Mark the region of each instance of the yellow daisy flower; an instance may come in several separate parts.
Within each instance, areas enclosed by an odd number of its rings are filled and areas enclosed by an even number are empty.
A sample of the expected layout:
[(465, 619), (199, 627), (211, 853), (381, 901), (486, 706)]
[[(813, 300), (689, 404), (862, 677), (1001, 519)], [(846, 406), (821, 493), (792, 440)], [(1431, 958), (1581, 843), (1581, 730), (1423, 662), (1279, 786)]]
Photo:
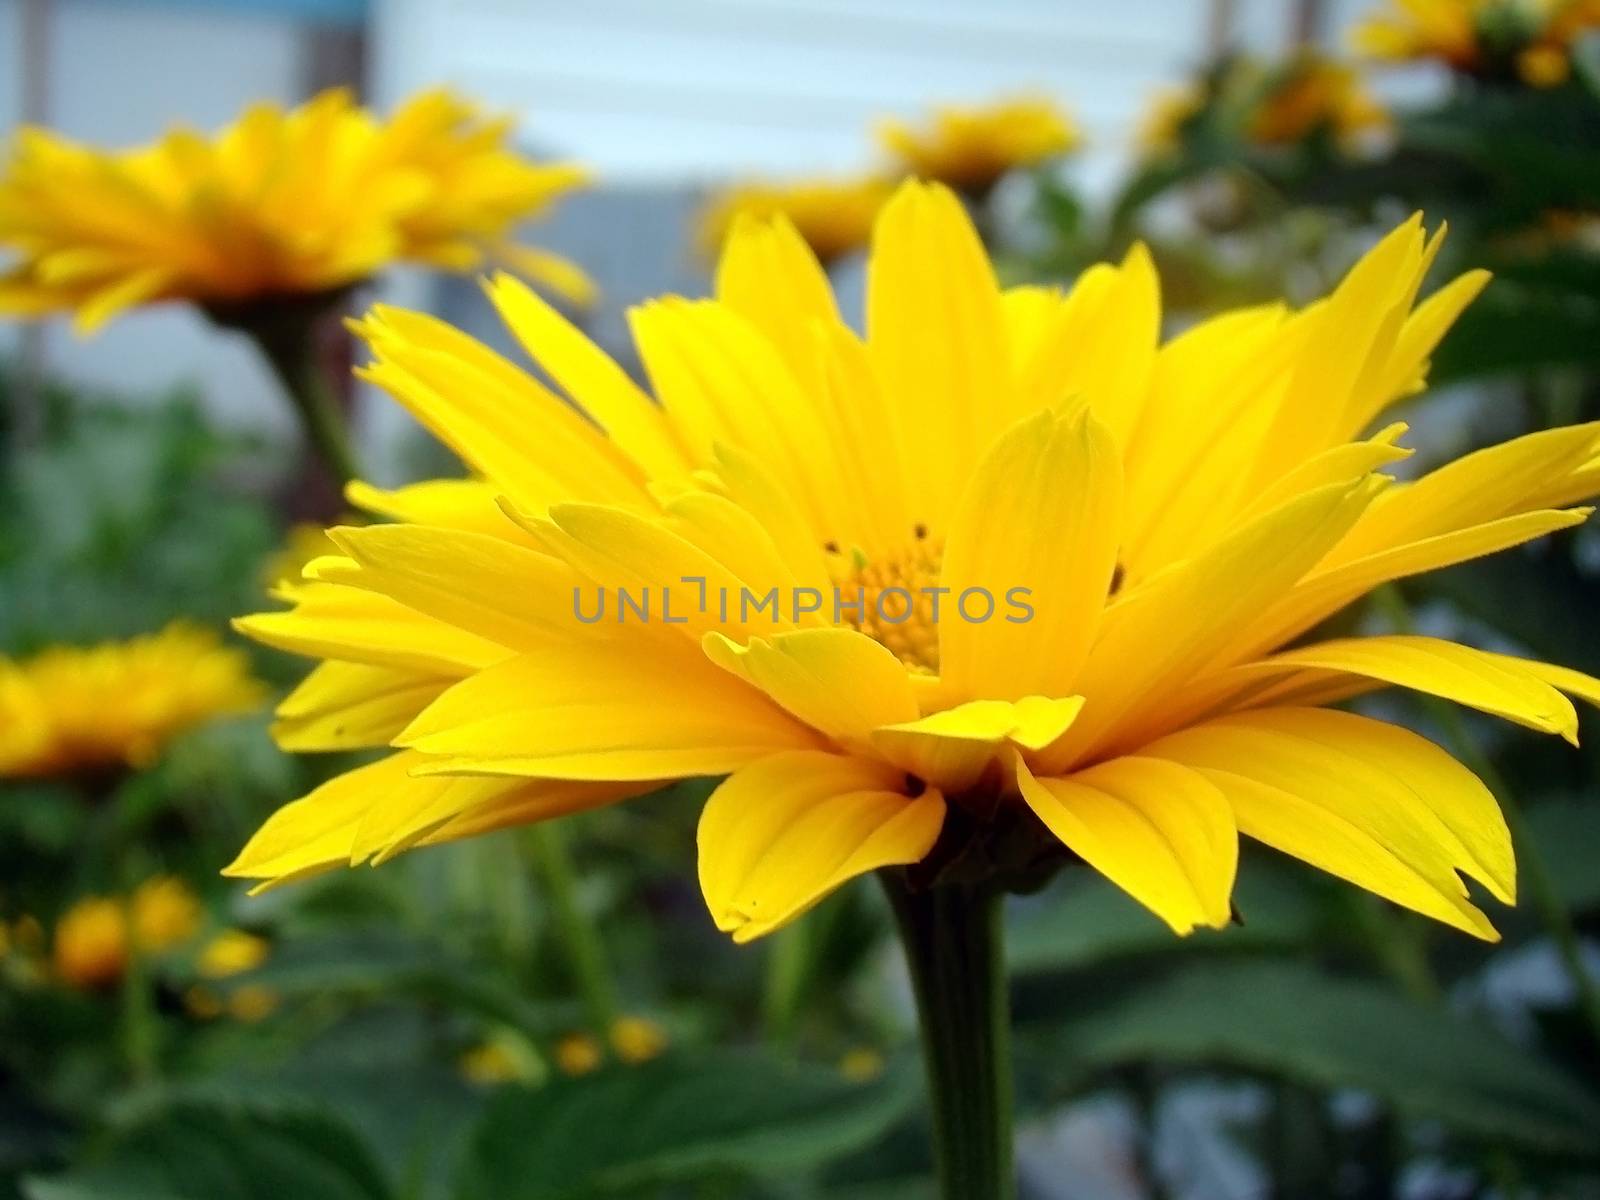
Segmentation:
[(1577, 719), (1564, 691), (1600, 701), (1600, 682), (1570, 670), (1424, 637), (1378, 636), (1283, 647), (1380, 584), (1516, 545), (1584, 521), (1574, 502), (1600, 490), (1600, 424), (1554, 429), (1494, 447), (1402, 484), (1382, 470), (1408, 454), (1383, 411), (1421, 388), (1432, 349), (1487, 279), (1474, 271), (1415, 302), (1439, 243), (1414, 217), (1381, 241), (1324, 300), (1295, 313), (1278, 304), (1222, 315), (1161, 344), (1158, 283), (1145, 249), (1087, 271), (1072, 289), (1001, 288), (963, 204), (944, 187), (907, 183), (880, 215), (869, 261), (865, 336), (844, 325), (819, 263), (787, 221), (741, 221), (727, 240), (713, 300), (664, 299), (635, 310), (632, 327), (654, 397), (541, 298), (507, 277), (488, 288), (501, 317), (555, 387), (433, 317), (381, 307), (360, 325), (376, 359), (365, 372), (464, 457), (480, 479), (351, 496), (400, 522), (332, 532), (340, 548), (284, 594), (293, 608), (239, 621), (259, 641), (324, 660), (280, 709), (280, 740), (295, 749), (396, 748), (274, 813), (226, 872), (271, 883), (637, 796), (684, 777), (725, 776), (700, 818), (699, 877), (714, 921), (741, 942), (779, 928), (855, 875), (902, 864), (920, 876), (1071, 851), (1181, 932), (1226, 924), (1240, 833), (1460, 929), (1495, 937), (1461, 877), (1508, 903), (1516, 890), (1511, 845), (1495, 801), (1471, 773), (1412, 731), (1326, 705), (1388, 685), (1423, 690), (1570, 739)]
[[(200, 979), (208, 981), (224, 980), (259, 968), (270, 955), (270, 943), (260, 936), (238, 929), (225, 929), (208, 940), (195, 957), (195, 970)], [(241, 1021), (250, 1022), (261, 1020), (276, 1010), (280, 999), (274, 989), (258, 984), (235, 987), (224, 996), (207, 983), (196, 983), (184, 992), (185, 1006), (191, 1015), (203, 1019), (214, 1019), (226, 1013)]]
[(1514, 73), (1532, 87), (1553, 87), (1567, 80), (1572, 46), (1577, 39), (1600, 27), (1600, 3), (1595, 0), (1390, 0), (1352, 30), (1352, 47), (1374, 58), (1393, 61), (1438, 60), (1463, 73), (1478, 76), (1502, 76)]
[[(1357, 71), (1347, 64), (1307, 53), (1274, 68), (1246, 58), (1232, 60), (1218, 83), (1217, 108), (1246, 141), (1259, 146), (1293, 145), (1324, 129), (1347, 145), (1391, 125), (1389, 115)], [(1180, 148), (1184, 126), (1207, 106), (1207, 92), (1199, 84), (1189, 83), (1155, 92), (1141, 121), (1136, 140), (1141, 151), (1149, 158), (1169, 154)]]
[(130, 954), (135, 948), (141, 955), (162, 954), (194, 938), (202, 921), (201, 903), (186, 883), (173, 876), (155, 876), (141, 884), (129, 898), (92, 896), (79, 900), (62, 915), (55, 928), (52, 951), (56, 977), (71, 987), (88, 990), (107, 987), (120, 981), (127, 970)]
[(1247, 137), (1262, 145), (1296, 144), (1319, 130), (1328, 130), (1346, 144), (1390, 126), (1390, 117), (1360, 74), (1351, 65), (1312, 55), (1303, 55), (1281, 68), (1272, 86), (1257, 104), (1248, 121)]
[(510, 122), (485, 119), (474, 107), (442, 91), (417, 95), (384, 123), (356, 105), (347, 91), (332, 89), (293, 111), (258, 103), (214, 137), (176, 128), (151, 145), (108, 152), (35, 127), (18, 133), (0, 179), (0, 255), (8, 251), (16, 262), (0, 279), (0, 312), (32, 316), (71, 310), (79, 330), (90, 331), (126, 308), (173, 298), (221, 306), (330, 292), (351, 285), (398, 259), (467, 271), (496, 256), (564, 294), (585, 298), (592, 287), (573, 265), (539, 251), (516, 248), (508, 239), (513, 222), (535, 215), (586, 179), (577, 166), (527, 164), (506, 147)]
[(214, 633), (177, 621), (156, 634), (86, 648), (57, 646), (22, 661), (0, 659), (0, 777), (43, 777), (148, 767), (174, 736), (216, 717), (249, 711), (261, 702), (265, 690), (250, 674), (247, 658), (237, 649), (224, 646)]
[(904, 171), (919, 178), (942, 182), (965, 193), (982, 195), (1011, 170), (1033, 166), (1077, 149), (1083, 139), (1077, 124), (1060, 106), (1046, 98), (1021, 98), (972, 107), (945, 106), (934, 109), (929, 123), (921, 128), (893, 118), (880, 121), (877, 132), (878, 141)]
[(128, 935), (125, 907), (121, 900), (107, 897), (89, 897), (75, 903), (61, 918), (55, 928), (52, 951), (55, 976), (64, 984), (82, 990), (94, 990), (108, 987), (120, 981), (127, 967)]
[(576, 1077), (591, 1073), (599, 1068), (604, 1060), (604, 1054), (600, 1045), (592, 1035), (579, 1032), (565, 1035), (558, 1040), (553, 1051), (553, 1058), (559, 1070), (565, 1075)]
[(649, 1061), (661, 1055), (668, 1046), (668, 1038), (666, 1032), (658, 1023), (648, 1018), (637, 1016), (622, 1016), (614, 1022), (609, 1031), (611, 1046), (622, 1063), (637, 1064)]
[(1478, 58), (1477, 23), (1480, 13), (1498, 0), (1387, 0), (1351, 30), (1351, 45), (1357, 50), (1374, 58), (1392, 60), (1431, 58), (1439, 59), (1458, 69), (1469, 70), (1475, 66)]
[(780, 216), (788, 220), (824, 265), (867, 246), (874, 220), (891, 193), (891, 185), (876, 175), (847, 179), (811, 178), (784, 183), (753, 181), (738, 184), (716, 195), (698, 216), (697, 240), (704, 253), (715, 255), (739, 219), (769, 219)]
[(160, 953), (189, 941), (199, 930), (204, 915), (200, 902), (191, 888), (181, 879), (171, 876), (158, 876), (145, 881), (135, 890), (130, 900), (130, 917), (131, 931), (135, 944), (147, 953)]
[(266, 961), (270, 953), (270, 943), (264, 938), (240, 929), (226, 929), (210, 939), (202, 948), (196, 960), (196, 971), (204, 979), (222, 979), (257, 969)]
[(469, 1048), (460, 1055), (457, 1061), (458, 1071), (468, 1082), (485, 1086), (519, 1082), (531, 1082), (539, 1078), (542, 1070), (538, 1059), (519, 1037), (500, 1036)]

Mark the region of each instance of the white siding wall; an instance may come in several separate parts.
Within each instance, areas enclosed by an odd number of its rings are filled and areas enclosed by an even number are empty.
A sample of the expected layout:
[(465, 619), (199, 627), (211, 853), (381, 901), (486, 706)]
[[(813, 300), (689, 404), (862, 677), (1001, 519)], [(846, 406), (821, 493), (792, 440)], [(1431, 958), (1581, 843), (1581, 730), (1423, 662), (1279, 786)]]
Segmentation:
[[(375, 81), (379, 98), (389, 101), (424, 83), (448, 82), (522, 115), (529, 144), (563, 154), (580, 154), (610, 178), (623, 182), (713, 180), (740, 174), (854, 169), (869, 161), (871, 120), (885, 113), (915, 114), (934, 101), (973, 101), (1024, 89), (1054, 94), (1080, 116), (1091, 137), (1086, 170), (1097, 176), (1115, 163), (1152, 89), (1179, 76), (1203, 54), (1211, 0), (669, 0), (374, 0)], [(1295, 0), (1234, 0), (1235, 26), (1243, 43), (1274, 51), (1287, 42)], [(1332, 0), (1326, 26), (1336, 32), (1375, 0)]]
[[(243, 105), (258, 98), (296, 99), (301, 79), (300, 34), (286, 20), (206, 7), (94, 0), (54, 0), (51, 11), (47, 98), (49, 123), (69, 134), (112, 146), (144, 140), (176, 120), (208, 129), (226, 121)], [(149, 393), (181, 385), (196, 386), (219, 418), (236, 425), (287, 430), (292, 422), (267, 375), (244, 346), (217, 335), (186, 309), (166, 307), (124, 315), (91, 340), (77, 340), (60, 320), (44, 324), (46, 369), (82, 384)], [(21, 116), (21, 2), (0, 0), (0, 135), (10, 133)], [(0, 354), (17, 345), (18, 329), (0, 319)]]
[(917, 113), (931, 101), (978, 100), (1023, 89), (1053, 93), (1080, 115), (1101, 153), (1124, 138), (1150, 88), (1180, 70), (1200, 49), (1207, 5), (1199, 0), (1122, 0), (1115, 4), (1066, 3), (1059, 0), (590, 0), (582, 5), (529, 0), (377, 0), (374, 34), (379, 95), (394, 97), (424, 82), (450, 82), (523, 115), (529, 143), (563, 153), (579, 153), (606, 175), (619, 181), (713, 180), (739, 174), (851, 169), (865, 165), (871, 154), (869, 123), (884, 113)]
[[(523, 140), (537, 153), (581, 157), (609, 183), (634, 192), (675, 192), (681, 210), (686, 189), (746, 174), (853, 170), (870, 161), (872, 119), (886, 113), (915, 114), (934, 101), (970, 101), (1029, 89), (1058, 96), (1086, 125), (1091, 147), (1073, 169), (1091, 187), (1108, 185), (1121, 167), (1129, 135), (1152, 89), (1183, 74), (1203, 53), (1210, 0), (469, 0), (374, 0), (372, 73), (376, 103), (385, 108), (418, 86), (444, 82), (520, 116)], [(174, 119), (212, 128), (256, 97), (298, 98), (305, 35), (287, 20), (216, 7), (131, 0), (52, 0), (49, 120), (69, 133), (113, 145), (147, 138)], [(184, 309), (128, 314), (91, 341), (78, 341), (58, 322), (44, 334), (48, 369), (86, 383), (140, 392), (190, 382), (227, 420), (283, 430), (290, 422), (265, 373), (243, 346), (217, 335)], [(662, 261), (645, 276), (681, 271), (681, 249), (639, 246), (630, 229), (597, 230), (563, 218), (561, 229), (605, 278), (619, 276), (617, 259)], [(21, 0), (0, 0), (0, 134), (15, 126), (21, 97)], [(1293, 0), (1235, 0), (1236, 27), (1243, 42), (1270, 52), (1285, 43)], [(1337, 31), (1373, 0), (1332, 0), (1328, 26)], [(430, 304), (426, 282), (415, 276), (394, 286), (399, 299)], [(16, 330), (0, 321), (0, 353), (15, 345)]]

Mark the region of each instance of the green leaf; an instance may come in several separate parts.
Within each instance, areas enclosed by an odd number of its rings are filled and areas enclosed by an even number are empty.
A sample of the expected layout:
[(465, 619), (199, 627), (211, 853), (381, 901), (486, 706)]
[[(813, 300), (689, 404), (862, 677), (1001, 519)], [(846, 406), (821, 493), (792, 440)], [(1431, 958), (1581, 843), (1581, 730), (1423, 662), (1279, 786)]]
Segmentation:
[(1321, 881), (1296, 866), (1262, 858), (1248, 858), (1242, 863), (1233, 898), (1241, 923), (1220, 931), (1200, 930), (1184, 940), (1176, 937), (1166, 925), (1095, 871), (1067, 869), (1038, 896), (1014, 899), (1008, 912), (1007, 961), (1012, 976), (1070, 970), (1132, 956), (1213, 950), (1252, 951), (1302, 945), (1316, 936), (1319, 917), (1316, 893)]
[(345, 1125), (313, 1111), (263, 1113), (237, 1108), (181, 1106), (168, 1110), (156, 1119), (122, 1129), (104, 1151), (61, 1175), (31, 1178), (22, 1185), (27, 1200), (279, 1200), (388, 1200), (393, 1195), (363, 1143)]
[(467, 1157), (458, 1200), (566, 1200), (702, 1179), (804, 1170), (861, 1147), (883, 1134), (906, 1109), (914, 1093), (909, 1072), (893, 1071), (870, 1083), (852, 1083), (832, 1069), (781, 1063), (752, 1053), (708, 1052), (689, 1057), (670, 1057), (637, 1067), (615, 1067), (575, 1079), (560, 1079), (538, 1089), (511, 1088), (494, 1099)]
[(1557, 891), (1569, 909), (1583, 914), (1600, 909), (1600, 871), (1595, 870), (1594, 847), (1600, 844), (1600, 800), (1592, 796), (1584, 799), (1574, 798), (1547, 799), (1530, 808), (1527, 821)]
[(1558, 289), (1540, 282), (1508, 279), (1495, 284), (1461, 316), (1435, 356), (1429, 383), (1435, 387), (1465, 379), (1535, 370), (1552, 365), (1592, 366), (1600, 362), (1600, 304), (1591, 292)]
[(395, 997), (401, 995), (435, 1001), (539, 1036), (551, 1033), (554, 1018), (535, 1007), (490, 968), (459, 955), (435, 941), (372, 925), (286, 939), (263, 967), (230, 979), (230, 986), (263, 985), (286, 997)]
[(1598, 1151), (1593, 1131), (1600, 1127), (1600, 1102), (1561, 1071), (1472, 1019), (1411, 1001), (1374, 981), (1334, 976), (1304, 962), (1195, 960), (1132, 986), (1080, 992), (1066, 1001), (1067, 1009), (1048, 1028), (1022, 1032), (1018, 1041), (1053, 1063), (1067, 1086), (1080, 1088), (1103, 1070), (1140, 1063), (1242, 1070), (1324, 1089), (1351, 1088), (1367, 1092), (1410, 1116), (1438, 1119), (1457, 1130), (1499, 1144), (1590, 1157)]

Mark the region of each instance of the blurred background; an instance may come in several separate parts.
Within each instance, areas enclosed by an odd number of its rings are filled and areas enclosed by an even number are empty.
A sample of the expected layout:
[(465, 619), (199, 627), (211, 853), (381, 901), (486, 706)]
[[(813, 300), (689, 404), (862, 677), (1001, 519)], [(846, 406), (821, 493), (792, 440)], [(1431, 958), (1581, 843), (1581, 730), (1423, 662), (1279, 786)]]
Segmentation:
[[(507, 832), (249, 898), (217, 874), (266, 813), (351, 764), (350, 754), (291, 757), (272, 747), (269, 711), (304, 667), (226, 631), (326, 544), (302, 520), (340, 518), (274, 378), (248, 343), (181, 303), (130, 310), (90, 338), (57, 319), (0, 324), (0, 1199), (489, 1200), (623, 1195), (883, 1198), (931, 1195), (909, 993), (876, 890), (852, 886), (770, 943), (735, 949), (710, 927), (693, 880), (694, 817), (709, 784), (541, 829)], [(1159, 262), (1170, 331), (1228, 305), (1320, 296), (1380, 233), (1419, 208), (1453, 230), (1428, 291), (1470, 265), (1498, 274), (1434, 359), (1431, 391), (1405, 407), (1420, 467), (1498, 440), (1600, 414), (1600, 15), (1587, 7), (1559, 39), (1539, 25), (1561, 0), (1118, 0), (587, 0), (0, 0), (0, 134), (37, 124), (107, 148), (147, 142), (178, 122), (209, 132), (263, 98), (288, 105), (341, 85), (382, 114), (438, 83), (511, 118), (515, 147), (530, 159), (583, 162), (595, 180), (525, 231), (589, 272), (601, 298), (572, 317), (627, 365), (626, 308), (659, 293), (707, 294), (709, 205), (748, 180), (847, 180), (884, 169), (874, 122), (1027, 95), (1070, 113), (1079, 135), (1041, 160), (1017, 161), (967, 193), (1006, 280), (1057, 284), (1145, 239)], [(1506, 940), (1480, 946), (1256, 848), (1241, 866), (1240, 926), (1180, 942), (1100, 878), (1071, 871), (1011, 908), (1024, 1198), (1600, 1197), (1600, 722), (1585, 712), (1583, 750), (1406, 699), (1372, 704), (1450, 747), (1512, 805), (1525, 899), (1494, 917)], [(1600, 539), (1585, 529), (1407, 584), (1338, 619), (1344, 629), (1419, 628), (1600, 672)], [(173, 717), (114, 770), (7, 769), (5, 737), (25, 721), (24, 687), (97, 723), (109, 698), (153, 694)], [(345, 392), (366, 477), (393, 485), (461, 470), (381, 393), (351, 384)], [(360, 293), (435, 313), (504, 349), (506, 339), (474, 279), (402, 266)], [(1463, 13), (1475, 54), (1355, 55), (1351, 31), (1375, 12)], [(847, 312), (860, 308), (860, 244), (829, 261)], [(111, 643), (100, 659), (51, 664), (54, 652)]]
[[(751, 176), (848, 175), (871, 165), (871, 122), (888, 114), (915, 116), (929, 105), (1037, 92), (1060, 101), (1084, 128), (1085, 146), (1073, 170), (1083, 187), (1103, 196), (1132, 161), (1137, 127), (1152, 95), (1229, 45), (1275, 55), (1300, 44), (1333, 45), (1363, 7), (1362, 0), (1130, 0), (1114, 7), (1024, 0), (965, 2), (694, 0), (667, 8), (641, 0), (587, 4), (309, 0), (153, 3), (148, 0), (0, 0), (0, 129), (32, 121), (108, 147), (147, 140), (178, 119), (204, 130), (222, 125), (252, 100), (299, 101), (329, 86), (348, 85), (382, 112), (426, 85), (450, 84), (493, 110), (516, 114), (518, 142), (539, 158), (578, 158), (598, 172), (598, 185), (541, 231), (542, 240), (584, 264), (605, 293), (593, 325), (608, 350), (623, 340), (622, 313), (628, 305), (665, 291), (703, 292), (709, 269), (693, 248), (693, 215), (709, 189)], [(287, 436), (291, 415), (272, 401), (275, 384), (245, 347), (216, 339), (194, 312), (171, 309), (136, 312), (91, 341), (75, 339), (66, 326), (0, 327), (0, 347), (27, 349), (50, 374), (76, 383), (160, 393), (180, 384), (198, 387), (208, 412), (229, 426)], [(461, 319), (472, 284), (410, 279), (389, 284), (397, 299)], [(1444, 80), (1426, 68), (1380, 82), (1389, 95), (1437, 94)], [(399, 411), (382, 403), (363, 413), (385, 440)]]

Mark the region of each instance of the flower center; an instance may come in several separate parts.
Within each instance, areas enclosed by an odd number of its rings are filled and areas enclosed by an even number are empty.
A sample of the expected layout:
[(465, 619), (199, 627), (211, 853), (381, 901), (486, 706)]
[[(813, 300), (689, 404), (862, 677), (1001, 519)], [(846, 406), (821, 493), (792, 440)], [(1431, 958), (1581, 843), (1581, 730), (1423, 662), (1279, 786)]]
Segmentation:
[(903, 550), (870, 561), (858, 551), (852, 556), (842, 555), (831, 543), (827, 548), (838, 569), (836, 573), (840, 623), (860, 630), (893, 652), (908, 667), (930, 674), (938, 674), (939, 662), (937, 621), (949, 604), (949, 598), (938, 594), (944, 539), (930, 537), (925, 527), (917, 526), (913, 538)]

